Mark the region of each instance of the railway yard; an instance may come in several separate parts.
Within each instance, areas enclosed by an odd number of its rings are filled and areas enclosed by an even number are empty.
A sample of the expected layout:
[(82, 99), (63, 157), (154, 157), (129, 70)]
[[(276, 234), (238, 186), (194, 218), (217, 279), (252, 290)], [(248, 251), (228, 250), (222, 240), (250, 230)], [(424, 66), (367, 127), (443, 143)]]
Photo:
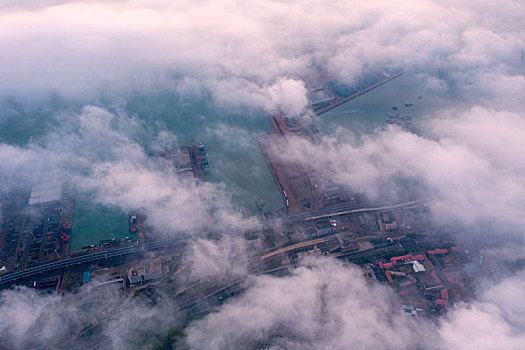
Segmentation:
[[(185, 253), (197, 239), (220, 240), (228, 232), (208, 232), (195, 236), (182, 234), (176, 238), (164, 240), (154, 240), (146, 233), (141, 241), (120, 241), (83, 249), (56, 257), (53, 262), (16, 270), (30, 274), (9, 280), (9, 276), (16, 272), (6, 272), (0, 275), (0, 288), (25, 286), (41, 293), (56, 293), (79, 296), (94, 290), (117, 290), (121, 296), (157, 300), (168, 298), (190, 319), (209, 312), (233, 296), (243, 292), (251, 275), (266, 274), (277, 276), (286, 275), (302, 264), (302, 260), (310, 256), (329, 256), (361, 266), (364, 277), (372, 283), (380, 283), (391, 286), (399, 295), (399, 307), (402, 312), (415, 317), (441, 315), (456, 302), (466, 300), (471, 296), (470, 277), (465, 267), (475, 265), (479, 257), (434, 234), (431, 229), (429, 214), (424, 201), (410, 201), (388, 205), (364, 201), (350, 205), (316, 210), (261, 221), (261, 227), (255, 234), (250, 229), (246, 255), (233, 262), (247, 269), (245, 274), (224, 277), (194, 278), (184, 260)], [(104, 321), (104, 315), (89, 316), (88, 312), (71, 330), (78, 338), (96, 334), (98, 328)]]

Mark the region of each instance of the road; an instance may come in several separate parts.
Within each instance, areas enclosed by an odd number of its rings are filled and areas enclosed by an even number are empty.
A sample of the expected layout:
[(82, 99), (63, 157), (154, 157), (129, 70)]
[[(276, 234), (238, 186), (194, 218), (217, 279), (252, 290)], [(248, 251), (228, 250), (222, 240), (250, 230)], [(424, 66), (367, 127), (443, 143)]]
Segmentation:
[(383, 210), (387, 210), (420, 204), (426, 201), (424, 200), (415, 200), (396, 204), (392, 204), (387, 202), (379, 202), (365, 201), (355, 204), (346, 205), (333, 208), (322, 209), (311, 212), (307, 212), (288, 216), (280, 218), (270, 219), (264, 222), (273, 223), (286, 223), (304, 220), (306, 221), (333, 216), (358, 212), (362, 212)]
[(183, 238), (177, 238), (147, 243), (140, 245), (128, 247), (112, 250), (105, 252), (96, 253), (75, 257), (30, 268), (22, 271), (5, 274), (0, 276), (0, 285), (13, 282), (20, 279), (50, 271), (66, 268), (72, 265), (80, 264), (89, 262), (93, 262), (109, 258), (133, 254), (142, 251), (156, 249), (178, 244), (184, 244), (189, 240), (185, 237)]
[[(138, 252), (166, 247), (179, 244), (186, 244), (191, 238), (186, 235), (181, 237), (146, 243), (139, 245), (112, 250), (105, 252), (95, 253), (71, 258), (34, 267), (21, 271), (8, 273), (0, 276), (0, 286), (6, 284), (15, 282), (17, 280), (55, 270), (66, 268), (70, 266), (85, 263), (90, 263), (109, 258), (134, 254)], [(303, 213), (285, 217), (268, 220), (265, 222), (272, 223), (287, 223), (304, 220), (312, 220), (320, 218), (357, 212), (385, 210), (420, 204), (425, 200), (417, 200), (391, 205), (375, 202), (363, 202), (356, 204), (348, 205), (335, 208), (323, 209), (312, 212)], [(210, 237), (217, 236), (219, 232), (209, 232), (204, 235)]]
[(322, 243), (324, 242), (324, 238), (320, 238), (312, 240), (298, 243), (293, 245), (287, 246), (271, 252), (260, 257), (260, 260), (264, 260), (268, 258), (279, 254), (298, 249)]

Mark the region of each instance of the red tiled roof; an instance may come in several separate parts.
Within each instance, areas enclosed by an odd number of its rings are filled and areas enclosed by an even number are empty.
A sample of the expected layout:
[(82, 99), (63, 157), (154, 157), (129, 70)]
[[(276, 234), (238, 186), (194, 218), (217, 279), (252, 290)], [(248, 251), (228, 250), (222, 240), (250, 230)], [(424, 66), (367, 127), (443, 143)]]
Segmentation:
[(403, 256), (399, 256), (391, 258), (391, 260), (393, 263), (397, 263), (398, 260), (406, 260), (412, 258), (412, 255), (405, 255)]
[(392, 284), (393, 282), (393, 280), (389, 271), (385, 271), (385, 274), (387, 278), (388, 282)]
[(448, 290), (445, 288), (441, 290), (441, 298), (447, 300), (449, 299)]
[(440, 249), (439, 248), (432, 250), (428, 250), (427, 253), (431, 255), (441, 254), (445, 254), (449, 252), (448, 251), (446, 248)]

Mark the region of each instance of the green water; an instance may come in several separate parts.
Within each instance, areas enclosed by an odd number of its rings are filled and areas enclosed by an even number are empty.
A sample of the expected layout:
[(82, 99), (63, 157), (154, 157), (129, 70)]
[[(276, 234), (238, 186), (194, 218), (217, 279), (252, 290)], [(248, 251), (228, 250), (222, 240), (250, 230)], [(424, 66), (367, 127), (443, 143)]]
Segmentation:
[[(267, 115), (240, 112), (234, 113), (219, 109), (208, 101), (198, 101), (184, 102), (170, 94), (154, 96), (135, 96), (124, 106), (126, 113), (142, 120), (148, 127), (148, 131), (154, 135), (159, 131), (166, 130), (176, 135), (178, 146), (190, 145), (202, 142), (207, 146), (210, 167), (208, 181), (225, 185), (230, 195), (234, 209), (246, 208), (249, 215), (258, 215), (255, 199), (264, 199), (266, 203), (265, 210), (273, 210), (282, 207), (282, 199), (257, 143), (256, 136), (273, 130)], [(75, 209), (71, 246), (74, 250), (86, 245), (95, 244), (102, 239), (128, 237), (128, 217), (118, 209), (99, 205), (93, 205), (88, 202), (81, 202)], [(143, 147), (148, 151), (153, 135), (143, 135)]]
[(119, 239), (127, 236), (135, 238), (137, 236), (129, 234), (128, 215), (119, 209), (91, 203), (93, 202), (85, 199), (76, 200), (74, 211), (70, 250), (77, 250), (87, 245), (96, 244), (101, 240), (115, 238)]
[(255, 199), (264, 199), (266, 203), (265, 210), (274, 210), (283, 206), (282, 199), (258, 145), (256, 137), (261, 134), (272, 132), (273, 128), (267, 115), (245, 111), (232, 112), (224, 110), (215, 106), (209, 101), (182, 102), (174, 96), (166, 95), (162, 96), (137, 96), (126, 107), (129, 113), (138, 117), (151, 125), (159, 124), (160, 129), (164, 128), (175, 134), (179, 145), (190, 145), (202, 142), (206, 145), (210, 167), (208, 181), (216, 183), (224, 183), (232, 197), (233, 206), (237, 209), (246, 208), (249, 215), (258, 215)]
[[(405, 74), (373, 90), (327, 112), (315, 119), (314, 123), (322, 134), (333, 134), (340, 127), (353, 131), (356, 136), (372, 133), (376, 128), (386, 125), (385, 114), (411, 115), (416, 126), (438, 110), (442, 108), (446, 108), (448, 104), (453, 103), (453, 98), (443, 91), (427, 88), (419, 78), (411, 74)], [(405, 104), (414, 104), (410, 107), (405, 107)], [(399, 110), (393, 110), (393, 106), (397, 106)]]
[[(176, 135), (178, 146), (190, 145), (204, 142), (207, 147), (210, 166), (209, 181), (224, 184), (231, 195), (232, 204), (235, 209), (247, 208), (249, 215), (257, 215), (255, 199), (264, 199), (266, 203), (265, 211), (282, 207), (282, 199), (256, 141), (257, 135), (273, 131), (268, 117), (261, 113), (239, 109), (234, 112), (215, 106), (209, 97), (191, 101), (182, 100), (174, 94), (164, 93), (155, 95), (138, 94), (127, 98), (125, 103), (118, 108), (141, 120), (147, 125), (146, 131), (138, 130), (135, 139), (148, 151), (155, 136), (159, 131), (166, 130)], [(368, 133), (385, 124), (385, 113), (412, 114), (416, 125), (419, 119), (443, 106), (446, 97), (424, 88), (419, 80), (410, 75), (405, 75), (317, 117), (314, 122), (322, 134), (330, 134), (342, 127), (352, 130), (357, 135)], [(120, 238), (129, 236), (128, 215), (117, 208), (93, 204), (89, 197), (76, 198), (71, 241), (72, 250), (110, 238)], [(44, 109), (23, 107), (12, 101), (3, 104), (0, 117), (0, 141), (8, 143), (22, 145), (33, 139), (38, 139), (54, 128), (57, 122), (53, 113), (54, 109), (79, 110), (79, 106), (66, 105), (63, 101), (54, 98)], [(108, 99), (107, 103), (101, 102), (97, 104), (110, 110), (114, 109), (112, 100)], [(404, 103), (414, 103), (413, 107), (405, 108)], [(399, 107), (398, 111), (391, 110), (394, 105)]]

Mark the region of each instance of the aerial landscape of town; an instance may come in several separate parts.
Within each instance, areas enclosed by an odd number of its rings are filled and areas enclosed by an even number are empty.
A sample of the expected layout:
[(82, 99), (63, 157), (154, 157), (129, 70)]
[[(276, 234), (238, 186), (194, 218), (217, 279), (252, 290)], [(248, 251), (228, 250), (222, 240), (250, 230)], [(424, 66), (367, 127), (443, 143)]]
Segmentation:
[(243, 2), (54, 1), (0, 1), (0, 210), (0, 349), (525, 349), (525, 201), (525, 99), (525, 38), (524, 5), (516, 1), (451, 3), (446, 1), (296, 2), (260, 0)]

